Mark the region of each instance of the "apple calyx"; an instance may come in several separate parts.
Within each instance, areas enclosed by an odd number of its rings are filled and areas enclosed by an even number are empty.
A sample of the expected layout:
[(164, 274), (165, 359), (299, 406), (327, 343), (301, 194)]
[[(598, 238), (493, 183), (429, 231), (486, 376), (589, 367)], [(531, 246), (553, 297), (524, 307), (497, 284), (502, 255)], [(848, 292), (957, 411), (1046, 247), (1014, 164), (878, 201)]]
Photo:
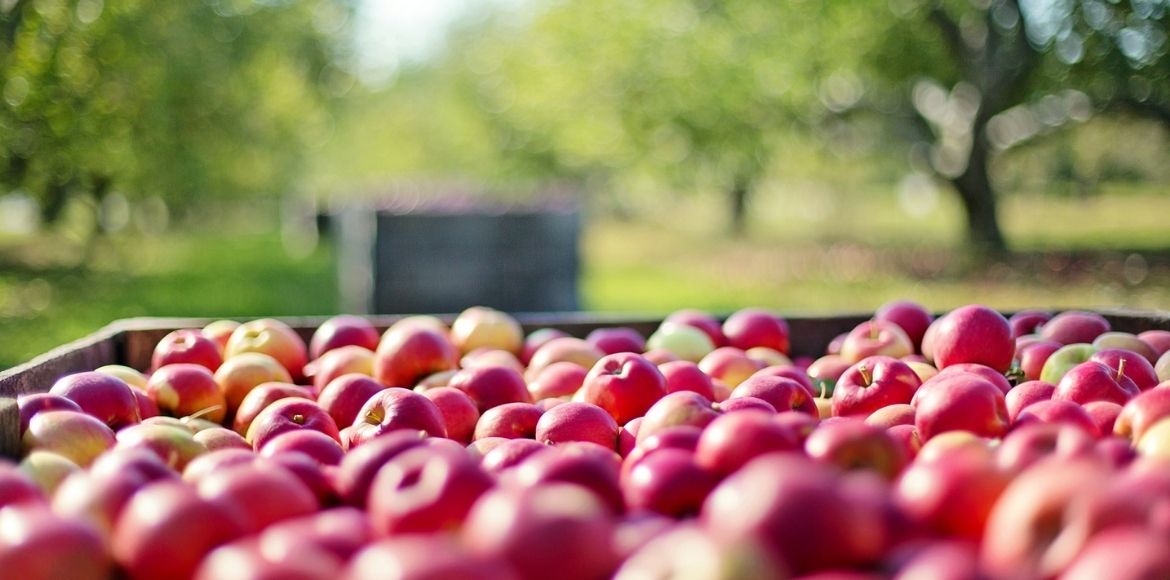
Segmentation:
[(305, 422), (305, 416), (302, 414), (294, 414), (291, 418), (292, 422), (299, 425), (303, 425)]

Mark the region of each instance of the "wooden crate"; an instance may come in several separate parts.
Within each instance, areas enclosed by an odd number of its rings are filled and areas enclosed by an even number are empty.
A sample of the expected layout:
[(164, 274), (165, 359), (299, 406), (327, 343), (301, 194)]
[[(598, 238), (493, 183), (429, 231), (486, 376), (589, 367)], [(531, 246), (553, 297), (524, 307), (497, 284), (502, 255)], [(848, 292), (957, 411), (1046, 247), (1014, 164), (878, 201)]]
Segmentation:
[[(17, 399), (20, 395), (47, 391), (58, 378), (71, 373), (91, 370), (107, 364), (122, 364), (142, 370), (148, 369), (155, 344), (170, 331), (182, 328), (199, 328), (209, 323), (210, 319), (156, 318), (136, 318), (117, 321), (88, 336), (57, 348), (26, 363), (0, 373), (0, 456), (19, 457), (21, 450)], [(593, 329), (611, 326), (628, 326), (647, 336), (657, 328), (660, 319), (648, 316), (608, 316), (589, 313), (517, 314), (527, 333), (540, 328), (555, 327), (582, 338)], [(870, 314), (843, 314), (828, 316), (784, 316), (790, 325), (793, 356), (819, 356), (832, 338), (869, 318)], [(1170, 312), (1135, 311), (1098, 309), (1110, 322), (1115, 330), (1136, 333), (1153, 329), (1170, 330)], [(307, 340), (326, 317), (285, 318), (284, 320)], [(369, 316), (370, 320), (382, 331), (401, 317), (397, 316)], [(441, 315), (449, 324), (454, 315)]]

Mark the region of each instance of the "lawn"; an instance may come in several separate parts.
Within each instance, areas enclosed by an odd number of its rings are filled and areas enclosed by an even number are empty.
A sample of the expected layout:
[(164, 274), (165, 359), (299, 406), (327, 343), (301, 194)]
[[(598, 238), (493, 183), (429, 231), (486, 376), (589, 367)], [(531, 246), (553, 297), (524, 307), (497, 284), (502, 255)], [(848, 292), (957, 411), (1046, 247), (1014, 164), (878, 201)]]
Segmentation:
[[(1045, 249), (1106, 248), (1116, 250), (1079, 263), (1038, 257), (1015, 264), (967, 271), (960, 268), (958, 212), (943, 198), (928, 213), (915, 217), (899, 210), (888, 196), (859, 196), (817, 201), (771, 198), (760, 203), (748, 237), (723, 236), (720, 207), (698, 200), (676, 200), (670, 212), (645, 212), (643, 220), (625, 221), (592, 216), (582, 241), (583, 266), (581, 290), (583, 304), (587, 310), (660, 314), (685, 306), (724, 312), (751, 304), (792, 312), (869, 311), (890, 298), (912, 298), (938, 310), (976, 301), (1000, 308), (1094, 306), (1170, 309), (1170, 260), (1159, 259), (1170, 246), (1170, 230), (1163, 223), (1170, 210), (1170, 196), (1153, 193), (1128, 193), (1084, 200), (1026, 198), (1007, 201), (1003, 209), (1005, 229), (1015, 248), (1028, 252)], [(0, 368), (14, 365), (50, 348), (86, 334), (115, 319), (136, 316), (248, 317), (334, 313), (338, 302), (331, 249), (326, 242), (309, 252), (287, 250), (276, 225), (259, 232), (253, 223), (247, 229), (235, 226), (180, 228), (163, 237), (117, 235), (90, 247), (60, 235), (0, 239)], [(1149, 250), (1145, 257), (1132, 257), (1128, 250)], [(813, 211), (799, 204), (820, 204)], [(88, 268), (75, 267), (83, 258)]]

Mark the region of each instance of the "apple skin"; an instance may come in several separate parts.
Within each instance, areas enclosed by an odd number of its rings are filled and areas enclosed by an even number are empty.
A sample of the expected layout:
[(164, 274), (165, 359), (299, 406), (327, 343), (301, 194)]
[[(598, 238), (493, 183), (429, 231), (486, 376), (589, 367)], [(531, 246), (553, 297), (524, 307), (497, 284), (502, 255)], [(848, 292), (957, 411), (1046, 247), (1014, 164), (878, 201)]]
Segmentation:
[(1137, 337), (1151, 347), (1155, 355), (1155, 360), (1170, 350), (1170, 331), (1164, 330), (1151, 330), (1138, 333)]
[(845, 361), (840, 355), (828, 354), (817, 359), (809, 366), (806, 373), (811, 380), (814, 391), (819, 395), (822, 391), (831, 396), (832, 391), (842, 374), (853, 365)]
[(113, 562), (97, 530), (83, 520), (58, 516), (42, 505), (14, 505), (0, 511), (0, 526), (5, 532), (0, 538), (0, 568), (8, 578), (37, 579), (102, 580), (113, 576)]
[(82, 469), (78, 465), (60, 454), (43, 450), (34, 450), (23, 457), (18, 467), (19, 471), (42, 491), (46, 497), (52, 497), (56, 490), (67, 477)]
[(1088, 414), (1102, 437), (1107, 437), (1114, 433), (1116, 422), (1123, 410), (1122, 406), (1115, 403), (1104, 401), (1093, 401), (1082, 406)]
[[(1143, 356), (1130, 350), (1107, 348), (1094, 353), (1089, 360), (1101, 363), (1110, 368), (1122, 372), (1133, 381), (1140, 391), (1146, 391), (1156, 386), (1159, 382), (1154, 366)], [(1122, 361), (1124, 361), (1124, 367), (1122, 367)]]
[(258, 448), (258, 452), (261, 457), (273, 457), (279, 454), (290, 452), (299, 452), (304, 454), (322, 465), (338, 465), (344, 456), (345, 452), (338, 441), (322, 432), (311, 429), (300, 429), (281, 433), (269, 439), (262, 447)]
[(355, 346), (371, 351), (376, 349), (380, 340), (380, 335), (374, 325), (364, 318), (351, 315), (339, 315), (330, 318), (321, 324), (312, 335), (309, 345), (309, 359), (314, 360), (319, 359), (328, 352), (347, 346)]
[(189, 578), (195, 571), (203, 557), (215, 547), (238, 538), (246, 532), (244, 526), (236, 513), (221, 505), (201, 499), (194, 489), (180, 482), (162, 481), (147, 486), (130, 499), (118, 520), (112, 542), (112, 552), (116, 560), (125, 570), (130, 578)]
[(137, 423), (141, 420), (138, 411), (138, 406), (132, 390), (124, 381), (102, 373), (94, 372), (82, 372), (65, 376), (55, 382), (48, 392), (72, 400), (86, 413), (95, 417), (114, 430)]
[(527, 439), (509, 439), (502, 441), (496, 446), (485, 454), (480, 462), (480, 466), (488, 473), (494, 476), (499, 476), (518, 465), (534, 454), (544, 452), (553, 452), (550, 447), (535, 440)]
[(1041, 371), (1040, 380), (1054, 384), (1057, 384), (1070, 369), (1089, 360), (1096, 351), (1096, 348), (1089, 344), (1078, 343), (1064, 346), (1050, 355), (1045, 362)]
[(995, 451), (997, 465), (1011, 474), (1019, 474), (1036, 463), (1054, 458), (1068, 459), (1095, 453), (1095, 438), (1082, 427), (1062, 422), (1034, 422), (1020, 425), (1005, 437)]
[(254, 463), (238, 465), (210, 472), (199, 480), (197, 487), (198, 495), (210, 504), (217, 505), (237, 516), (248, 533), (255, 533), (278, 521), (313, 514), (319, 509), (318, 501), (306, 486), (293, 473), (274, 464), (260, 466)]
[(999, 467), (991, 455), (959, 448), (927, 460), (922, 454), (904, 470), (895, 485), (893, 497), (895, 503), (916, 524), (936, 535), (978, 542), (983, 535), (985, 523), (1001, 495), (1011, 480), (1010, 475)]
[(379, 383), (391, 387), (412, 387), (425, 377), (434, 373), (458, 368), (458, 352), (456, 348), (446, 336), (436, 331), (420, 327), (407, 327), (396, 330), (392, 328), (384, 334), (375, 353), (374, 368), (374, 377)]
[(198, 414), (209, 421), (221, 423), (227, 415), (226, 401), (211, 371), (201, 365), (178, 363), (159, 367), (151, 376), (147, 384), (146, 392), (158, 407), (160, 412), (179, 417)]
[(144, 390), (132, 386), (131, 389), (136, 401), (139, 416), (141, 420), (145, 420), (151, 418), (159, 416), (160, 412), (157, 405)]
[(478, 580), (516, 580), (516, 574), (498, 558), (473, 557), (455, 538), (447, 534), (410, 534), (388, 538), (372, 541), (353, 557), (342, 577), (346, 580), (384, 580), (388, 570), (394, 570), (396, 578), (404, 580), (451, 579), (474, 578)]
[(527, 386), (532, 400), (537, 401), (555, 397), (570, 397), (580, 389), (588, 373), (588, 369), (572, 362), (563, 361), (550, 364), (541, 370)]
[(365, 512), (349, 506), (342, 506), (323, 510), (314, 514), (281, 521), (265, 529), (259, 536), (261, 546), (267, 552), (281, 554), (293, 554), (304, 548), (323, 551), (334, 556), (341, 562), (347, 562), (357, 553), (374, 539), (373, 528)]
[(867, 424), (884, 429), (888, 429), (895, 426), (902, 425), (914, 426), (914, 408), (908, 404), (892, 404), (876, 410), (863, 419)]
[(727, 337), (728, 345), (744, 350), (761, 346), (771, 348), (785, 355), (789, 354), (790, 348), (789, 328), (787, 322), (781, 317), (772, 312), (756, 308), (746, 308), (738, 311), (729, 316), (722, 326), (723, 334)]
[(760, 370), (752, 377), (777, 377), (790, 379), (796, 382), (805, 389), (810, 397), (818, 396), (820, 392), (813, 383), (811, 377), (807, 374), (806, 370), (795, 366), (771, 366)]
[(475, 306), (463, 311), (454, 321), (451, 328), (451, 340), (461, 353), (467, 353), (480, 348), (501, 349), (518, 355), (523, 351), (524, 335), (521, 326), (515, 318), (501, 311), (485, 307)]
[(946, 367), (938, 372), (935, 376), (935, 380), (952, 376), (959, 374), (973, 374), (982, 378), (996, 386), (1005, 395), (1012, 390), (1012, 385), (1005, 375), (984, 365), (973, 363), (961, 363)]
[(833, 416), (866, 416), (886, 406), (897, 404), (909, 404), (914, 394), (921, 385), (919, 377), (907, 364), (897, 359), (886, 356), (871, 356), (860, 361), (845, 371), (837, 381), (833, 390), (831, 410)]
[(245, 398), (254, 388), (265, 383), (278, 383), (291, 384), (293, 379), (289, 372), (275, 359), (263, 353), (243, 353), (226, 360), (224, 364), (215, 372), (214, 377), (224, 395), (228, 408), (228, 417), (235, 417)]
[(205, 477), (211, 473), (239, 465), (251, 465), (259, 456), (249, 447), (248, 449), (231, 449), (211, 451), (197, 457), (187, 464), (182, 471), (182, 481), (195, 485)]
[(433, 437), (446, 437), (446, 429), (441, 412), (435, 404), (422, 395), (406, 389), (392, 387), (380, 391), (368, 400), (359, 412), (354, 424), (355, 430), (351, 444), (351, 448), (394, 431), (401, 430), (421, 431)]
[(734, 399), (727, 399), (714, 405), (722, 414), (746, 410), (750, 410), (761, 411), (773, 414), (777, 413), (776, 408), (766, 401), (752, 396), (747, 396)]
[(200, 330), (188, 329), (180, 329), (172, 332), (163, 337), (157, 344), (153, 352), (151, 362), (151, 370), (154, 371), (167, 365), (179, 363), (195, 364), (203, 367), (212, 372), (216, 371), (223, 362), (223, 357), (220, 348), (215, 341), (203, 334)]
[(1037, 380), (1029, 380), (1016, 386), (1005, 395), (1005, 404), (1008, 412), (1009, 422), (1014, 423), (1020, 412), (1028, 406), (1034, 403), (1051, 399), (1056, 387), (1053, 384)]
[(255, 418), (266, 408), (275, 402), (289, 398), (297, 398), (311, 401), (312, 395), (308, 388), (285, 382), (267, 382), (255, 386), (244, 397), (237, 408), (232, 421), (232, 429), (242, 435), (246, 435)]
[[(441, 387), (423, 391), (422, 395), (432, 401), (439, 410), (443, 418), (448, 437), (465, 445), (470, 443), (473, 439), (477, 424), (481, 417), (474, 401), (461, 390), (451, 387)], [(349, 418), (349, 424), (353, 424), (353, 418)]]
[(1170, 353), (1164, 353), (1158, 360), (1154, 367), (1159, 380), (1163, 382), (1170, 381)]
[(1066, 345), (1081, 343), (1090, 343), (1099, 336), (1111, 330), (1109, 322), (1102, 316), (1095, 313), (1079, 311), (1067, 311), (1057, 314), (1040, 328), (1040, 336)]
[(746, 411), (721, 415), (710, 423), (702, 432), (695, 451), (696, 463), (703, 468), (724, 475), (734, 472), (754, 458), (772, 452), (800, 452), (804, 442), (791, 431), (775, 420), (773, 415), (763, 412)]
[(220, 319), (212, 322), (202, 328), (200, 332), (215, 343), (221, 356), (232, 333), (240, 326), (240, 322), (234, 320)]
[(981, 305), (968, 305), (953, 310), (937, 320), (934, 324), (935, 329), (932, 335), (933, 360), (940, 371), (953, 364), (975, 363), (987, 366), (1001, 373), (1010, 370), (1015, 351), (1015, 345), (1009, 322), (997, 311)]
[(501, 437), (511, 439), (519, 438), (530, 439), (535, 438), (538, 423), (545, 412), (531, 403), (514, 402), (496, 406), (484, 412), (474, 426), (474, 440), (490, 437)]
[(352, 373), (335, 378), (319, 392), (316, 403), (332, 417), (336, 425), (340, 427), (352, 425), (361, 409), (368, 400), (386, 387), (366, 375)]
[(292, 397), (278, 400), (267, 406), (258, 414), (249, 427), (245, 438), (258, 451), (271, 440), (283, 433), (305, 429), (319, 431), (340, 443), (340, 437), (337, 425), (327, 412), (311, 400)]
[(208, 450), (194, 439), (194, 433), (187, 429), (163, 424), (138, 424), (117, 431), (115, 449), (146, 449), (156, 454), (173, 469), (180, 471), (192, 460)]
[(914, 350), (914, 344), (899, 325), (893, 322), (875, 319), (861, 323), (847, 334), (841, 346), (840, 355), (843, 360), (855, 364), (863, 359), (873, 356), (886, 356), (898, 358), (912, 354)]
[(1129, 351), (1139, 355), (1152, 366), (1158, 358), (1158, 353), (1147, 343), (1131, 333), (1111, 331), (1098, 336), (1091, 344), (1099, 350), (1118, 349)]
[(461, 534), (462, 543), (476, 557), (507, 562), (519, 580), (534, 580), (547, 577), (550, 570), (556, 570), (558, 578), (569, 580), (590, 580), (607, 577), (617, 568), (618, 559), (611, 541), (617, 524), (605, 506), (591, 494), (576, 486), (554, 484), (528, 489), (496, 489), (485, 494), (470, 511)]
[(546, 343), (556, 338), (570, 337), (567, 333), (555, 328), (542, 328), (534, 331), (525, 338), (524, 345), (519, 357), (521, 363), (527, 367), (530, 363), (536, 351)]
[(625, 352), (640, 354), (646, 350), (646, 339), (634, 329), (627, 327), (607, 327), (594, 329), (584, 339), (607, 355)]
[(349, 374), (359, 374), (370, 377), (374, 375), (374, 352), (359, 346), (350, 345), (341, 347), (328, 351), (319, 358), (309, 363), (306, 367), (306, 373), (312, 380), (315, 391), (319, 393), (331, 382), (337, 378)]
[(510, 368), (521, 373), (525, 372), (525, 367), (513, 353), (503, 350), (483, 347), (472, 351), (464, 355), (460, 359), (459, 364), (461, 368), (467, 369), (484, 366), (501, 366)]
[(730, 394), (729, 399), (735, 399), (745, 397), (753, 397), (764, 400), (770, 404), (779, 412), (796, 410), (817, 418), (818, 414), (817, 408), (813, 399), (803, 385), (792, 379), (773, 376), (764, 376), (756, 375), (743, 382)]
[(847, 419), (824, 423), (810, 434), (804, 445), (805, 453), (811, 458), (819, 462), (835, 466), (843, 470), (863, 469), (875, 473), (888, 480), (893, 480), (902, 471), (909, 461), (901, 445), (886, 433), (884, 429), (867, 424), (862, 419)]
[(535, 433), (536, 440), (543, 444), (556, 446), (575, 441), (591, 442), (611, 450), (616, 449), (619, 427), (612, 415), (596, 405), (582, 402), (571, 402), (554, 407), (543, 414), (537, 422)]
[(714, 394), (712, 380), (696, 363), (680, 360), (667, 362), (659, 365), (658, 367), (666, 382), (666, 389), (667, 393), (686, 391), (697, 393), (709, 399), (714, 399)]
[(1114, 424), (1113, 434), (1120, 436), (1135, 442), (1139, 441), (1150, 427), (1162, 419), (1170, 415), (1170, 388), (1158, 387), (1142, 393), (1125, 403)]
[(1080, 429), (1094, 439), (1099, 438), (1101, 434), (1089, 413), (1079, 404), (1064, 400), (1049, 400), (1034, 403), (1021, 410), (1014, 423), (1013, 427), (1037, 423), (1069, 425)]
[[(697, 363), (705, 356), (716, 348), (714, 344), (706, 333), (696, 327), (684, 324), (664, 323), (646, 340), (647, 355), (660, 351), (669, 354), (679, 360), (686, 360)], [(656, 364), (664, 361), (655, 360)]]
[(1031, 334), (1036, 333), (1041, 326), (1052, 318), (1052, 314), (1048, 312), (1039, 310), (1021, 310), (1012, 315), (1009, 319), (1009, 324), (1012, 330), (1013, 338), (1017, 338)]
[(981, 580), (984, 576), (980, 569), (978, 549), (973, 543), (952, 539), (923, 539), (911, 546), (898, 550), (892, 558), (897, 573), (892, 577), (900, 580)]
[(874, 316), (875, 320), (892, 322), (900, 327), (910, 339), (917, 353), (920, 349), (923, 336), (933, 320), (932, 315), (921, 305), (911, 301), (903, 300), (897, 300), (885, 304), (878, 308)]
[(683, 449), (665, 448), (642, 458), (623, 479), (622, 488), (626, 504), (632, 510), (647, 510), (678, 518), (696, 515), (710, 491), (720, 482), (717, 475), (697, 465), (694, 458), (694, 453)]
[[(634, 580), (642, 578), (722, 578), (788, 578), (787, 568), (756, 539), (747, 538), (734, 544), (724, 542), (707, 534), (697, 524), (685, 522), (655, 531), (623, 561), (622, 565), (614, 576), (615, 580)], [(655, 525), (651, 519), (649, 526)]]
[(22, 437), (27, 429), (30, 419), (37, 413), (49, 411), (66, 411), (83, 412), (78, 404), (62, 396), (48, 393), (34, 393), (21, 396), (17, 398), (20, 415), (20, 432)]
[(654, 404), (645, 414), (639, 428), (636, 439), (639, 444), (651, 436), (667, 428), (685, 425), (692, 426), (702, 429), (719, 416), (720, 412), (711, 401), (696, 393), (684, 391), (667, 395)]
[(97, 530), (101, 535), (103, 542), (108, 542), (112, 536), (118, 516), (130, 498), (149, 482), (141, 474), (131, 471), (120, 473), (80, 471), (69, 476), (59, 487), (52, 500), (52, 511), (58, 515), (83, 522)]
[(287, 370), (294, 380), (299, 381), (304, 378), (304, 368), (308, 361), (308, 349), (303, 340), (290, 326), (278, 320), (268, 318), (248, 321), (240, 325), (232, 334), (224, 348), (225, 361), (241, 354), (251, 352), (267, 354), (275, 359), (281, 366)]
[(968, 431), (981, 436), (995, 438), (1005, 434), (1008, 426), (1008, 417), (1003, 393), (997, 386), (977, 375), (965, 373), (930, 381), (919, 388), (912, 402), (915, 412), (915, 427), (925, 442), (941, 433), (954, 430)]
[(477, 499), (494, 486), (494, 480), (464, 453), (455, 455), (436, 452), (422, 446), (400, 453), (378, 471), (368, 497), (369, 515), (377, 533), (383, 536), (414, 533), (428, 533), (454, 529), (460, 526)]
[(34, 450), (43, 450), (58, 453), (80, 466), (87, 467), (101, 454), (115, 445), (115, 436), (113, 430), (94, 417), (79, 411), (44, 411), (32, 417), (22, 439), (22, 445), (26, 454)]
[(503, 366), (481, 366), (483, 367), (466, 368), (458, 372), (450, 380), (447, 386), (462, 390), (476, 405), (481, 414), (494, 407), (508, 403), (532, 403), (532, 398), (527, 385), (521, 373), (511, 368)]
[(589, 372), (579, 393), (580, 399), (584, 402), (594, 404), (609, 413), (617, 423), (623, 424), (634, 418), (644, 415), (649, 408), (666, 394), (665, 379), (654, 364), (639, 355), (631, 353), (620, 353), (606, 356), (599, 360)]
[(103, 475), (117, 473), (124, 473), (131, 474), (148, 482), (164, 479), (178, 479), (178, 473), (154, 453), (144, 449), (116, 449), (108, 452), (99, 457), (91, 466), (89, 471), (96, 475)]
[(48, 499), (40, 487), (14, 464), (4, 461), (0, 461), (0, 508), (7, 506), (25, 503), (40, 504), (46, 504)]
[(1082, 404), (1097, 400), (1109, 401), (1123, 405), (1139, 394), (1140, 390), (1131, 378), (1093, 360), (1075, 366), (1067, 372), (1057, 385), (1053, 395), (1053, 400), (1064, 400)]
[(712, 379), (721, 381), (733, 388), (757, 372), (765, 367), (764, 363), (750, 358), (744, 351), (734, 347), (719, 347), (702, 358), (698, 364), (700, 370)]
[(311, 544), (300, 545), (296, 551), (277, 551), (270, 545), (264, 545), (258, 536), (251, 536), (215, 548), (203, 558), (192, 580), (236, 580), (266, 578), (278, 578), (290, 580), (329, 580), (340, 576), (342, 569), (342, 561), (326, 551)]
[(203, 445), (210, 451), (226, 448), (236, 448), (248, 450), (252, 450), (252, 447), (243, 436), (236, 432), (226, 428), (218, 427), (203, 430), (198, 432), (193, 435), (193, 439), (197, 442)]
[(1045, 365), (1050, 357), (1064, 346), (1057, 342), (1049, 340), (1041, 340), (1019, 348), (1017, 355), (1020, 367), (1026, 380), (1039, 380)]
[(1074, 561), (1063, 571), (1061, 578), (1069, 580), (1090, 580), (1104, 578), (1123, 580), (1170, 577), (1170, 554), (1166, 550), (1166, 537), (1162, 534), (1154, 534), (1144, 527), (1133, 525), (1125, 525), (1103, 530), (1091, 537)]
[(692, 309), (684, 309), (673, 312), (664, 319), (663, 324), (680, 324), (694, 327), (704, 332), (710, 339), (713, 345), (717, 348), (729, 345), (729, 341), (723, 332), (721, 323), (709, 313)]

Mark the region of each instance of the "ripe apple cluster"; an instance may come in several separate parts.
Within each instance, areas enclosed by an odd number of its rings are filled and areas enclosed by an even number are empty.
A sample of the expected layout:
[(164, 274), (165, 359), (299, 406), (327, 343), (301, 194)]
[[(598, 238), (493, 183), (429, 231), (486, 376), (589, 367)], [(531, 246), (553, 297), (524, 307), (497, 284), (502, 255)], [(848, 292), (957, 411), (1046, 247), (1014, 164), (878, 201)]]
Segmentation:
[(820, 358), (795, 357), (785, 318), (764, 309), (744, 308), (722, 320), (697, 309), (672, 312), (649, 337), (626, 327), (600, 328), (580, 337), (549, 327), (526, 332), (514, 317), (491, 308), (470, 307), (449, 324), (431, 315), (404, 317), (383, 332), (361, 317), (339, 315), (322, 324), (307, 342), (280, 320), (223, 321), (170, 333), (157, 344), (149, 370), (113, 365), (66, 376), (19, 401), (24, 456), (19, 464), (0, 462), (0, 575), (24, 579), (132, 579), (619, 578), (1170, 578), (1170, 330), (1123, 334), (1097, 313), (1024, 311), (1008, 317), (983, 305), (965, 305), (936, 318), (918, 303), (896, 300), (828, 344)]

